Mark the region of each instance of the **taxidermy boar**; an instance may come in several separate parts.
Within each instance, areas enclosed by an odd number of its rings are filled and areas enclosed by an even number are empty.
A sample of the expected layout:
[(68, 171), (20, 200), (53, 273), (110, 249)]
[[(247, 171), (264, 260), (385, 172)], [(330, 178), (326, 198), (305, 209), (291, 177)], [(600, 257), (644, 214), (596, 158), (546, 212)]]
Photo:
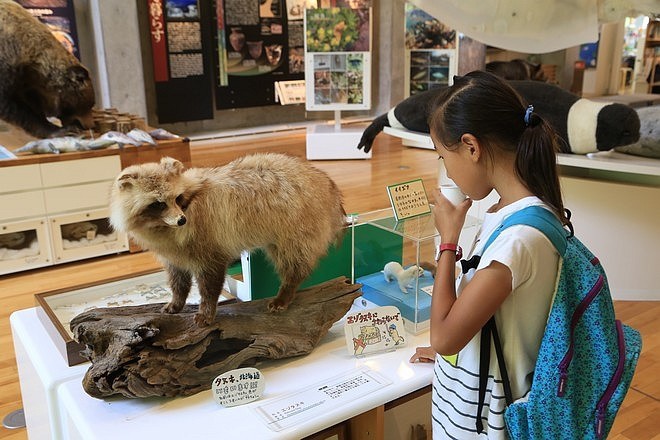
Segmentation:
[[(93, 124), (91, 111), (95, 101), (93, 86), (88, 72), (70, 52), (54, 37), (49, 29), (13, 0), (0, 0), (0, 119), (18, 127), (36, 137), (45, 138), (82, 128), (91, 128)], [(63, 127), (59, 127), (46, 120), (50, 117), (57, 117), (61, 122)]]
[(228, 265), (239, 258), (242, 251), (262, 248), (273, 263), (282, 282), (277, 295), (268, 306), (273, 311), (286, 309), (300, 284), (312, 271), (331, 243), (341, 235), (346, 221), (340, 193), (334, 182), (324, 173), (300, 159), (280, 154), (256, 154), (240, 158), (222, 167), (184, 169), (183, 163), (171, 158), (163, 158), (160, 162), (134, 165), (124, 169), (116, 179), (111, 192), (111, 224), (115, 229), (127, 232), (139, 245), (152, 251), (163, 261), (173, 294), (172, 301), (164, 307), (163, 312), (176, 313), (181, 310), (189, 293), (193, 275), (197, 280), (201, 298), (200, 309), (194, 320), (200, 326), (211, 324), (215, 318), (218, 298), (223, 286)]

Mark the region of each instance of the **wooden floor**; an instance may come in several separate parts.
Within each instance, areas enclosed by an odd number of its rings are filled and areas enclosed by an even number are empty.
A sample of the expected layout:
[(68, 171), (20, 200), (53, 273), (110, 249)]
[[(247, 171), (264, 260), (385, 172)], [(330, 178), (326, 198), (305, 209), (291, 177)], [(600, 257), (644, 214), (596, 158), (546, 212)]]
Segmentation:
[[(131, 274), (158, 267), (158, 263), (149, 252), (135, 254), (122, 254), (15, 274), (0, 276), (0, 418), (22, 406), (9, 322), (9, 317), (13, 311), (35, 306), (33, 294), (43, 291), (69, 287), (111, 278), (119, 274)], [(389, 207), (386, 185), (417, 178), (423, 178), (427, 190), (435, 186), (438, 166), (436, 152), (400, 146), (400, 140), (382, 134), (375, 145), (372, 160), (317, 161), (313, 164), (328, 173), (336, 182), (343, 193), (346, 211), (359, 213)], [(618, 440), (660, 439), (660, 334), (660, 302), (616, 302), (618, 317), (639, 330), (643, 338), (643, 349), (631, 389), (628, 393), (609, 437)], [(305, 157), (305, 136), (303, 131), (243, 141), (225, 142), (194, 142), (192, 149), (192, 162), (194, 166), (211, 166), (223, 164), (238, 156), (255, 152), (283, 152), (301, 157)], [(27, 438), (26, 429), (10, 430), (0, 427), (0, 439), (23, 440)]]

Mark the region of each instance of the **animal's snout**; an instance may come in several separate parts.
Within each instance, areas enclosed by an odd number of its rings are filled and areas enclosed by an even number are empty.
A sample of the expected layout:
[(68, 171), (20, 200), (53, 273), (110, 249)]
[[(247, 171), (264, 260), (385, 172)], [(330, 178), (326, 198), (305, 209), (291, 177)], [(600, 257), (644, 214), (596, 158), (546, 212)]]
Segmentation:
[(186, 224), (187, 220), (185, 216), (185, 215), (178, 213), (176, 215), (172, 215), (163, 217), (163, 219), (164, 223), (171, 227), (180, 227)]

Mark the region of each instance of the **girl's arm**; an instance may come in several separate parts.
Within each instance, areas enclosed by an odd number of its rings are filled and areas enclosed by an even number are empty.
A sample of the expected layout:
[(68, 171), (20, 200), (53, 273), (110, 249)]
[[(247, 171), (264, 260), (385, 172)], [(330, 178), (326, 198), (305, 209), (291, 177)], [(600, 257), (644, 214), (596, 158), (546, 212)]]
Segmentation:
[[(453, 355), (462, 349), (493, 315), (512, 290), (512, 276), (508, 267), (494, 260), (488, 267), (478, 270), (472, 279), (464, 288), (459, 298), (456, 297), (455, 285), (456, 255), (450, 251), (443, 251), (439, 258), (433, 290), (430, 323), (430, 337), (431, 347), (441, 355)], [(442, 243), (457, 243), (471, 202), (467, 200), (454, 207), (437, 189), (434, 194), (435, 204), (433, 211), (436, 227), (440, 233)]]
[(456, 298), (454, 277), (455, 265), (455, 255), (450, 252), (443, 252), (439, 261), (433, 291), (430, 322), (430, 339), (432, 348), (441, 355), (450, 355), (458, 353), (476, 334), (494, 314), (510, 293), (512, 284), (512, 276), (509, 268), (498, 262), (494, 261), (486, 268), (480, 269), (462, 291), (460, 296)]

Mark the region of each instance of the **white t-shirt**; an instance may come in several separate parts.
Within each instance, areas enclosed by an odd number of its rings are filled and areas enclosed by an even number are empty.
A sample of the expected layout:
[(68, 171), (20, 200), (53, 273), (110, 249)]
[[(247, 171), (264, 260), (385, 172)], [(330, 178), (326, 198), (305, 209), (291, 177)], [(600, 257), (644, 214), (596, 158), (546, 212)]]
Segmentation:
[[(514, 401), (524, 396), (530, 391), (535, 363), (549, 312), (558, 274), (559, 256), (553, 245), (543, 233), (532, 227), (523, 225), (512, 226), (504, 230), (482, 255), (483, 246), (493, 231), (506, 217), (523, 208), (534, 205), (546, 206), (538, 197), (527, 197), (486, 215), (480, 232), (477, 236), (469, 256), (475, 254), (482, 256), (477, 271), (490, 265), (492, 261), (497, 261), (510, 269), (512, 274), (512, 291), (495, 314)], [(453, 360), (438, 355), (435, 362), (432, 399), (433, 439), (507, 439), (504, 417), (506, 405), (499, 367), (492, 342), (489, 375), (482, 417), (484, 429), (481, 435), (477, 434), (475, 425), (478, 401), (480, 336), (479, 331)], [(457, 279), (457, 289), (458, 295), (474, 275), (475, 269)]]

